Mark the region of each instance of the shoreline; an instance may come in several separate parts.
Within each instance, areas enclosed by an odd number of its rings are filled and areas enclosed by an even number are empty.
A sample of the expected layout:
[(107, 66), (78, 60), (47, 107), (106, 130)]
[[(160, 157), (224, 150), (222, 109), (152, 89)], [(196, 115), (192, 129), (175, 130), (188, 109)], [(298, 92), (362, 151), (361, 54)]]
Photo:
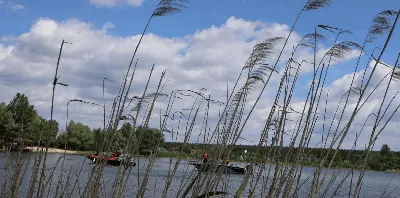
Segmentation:
[[(60, 154), (76, 155), (80, 155), (85, 156), (90, 154), (94, 152), (92, 151), (85, 151), (67, 150), (55, 148), (50, 148), (49, 146), (47, 153)], [(389, 171), (391, 170), (382, 171), (366, 169), (366, 171), (379, 172), (383, 173), (400, 174), (400, 171)], [(40, 152), (40, 149), (45, 149), (45, 147), (38, 147), (35, 146), (31, 147), (25, 147), (31, 151), (29, 152)], [(351, 168), (337, 167), (333, 168), (330, 169), (336, 169), (351, 170)], [(316, 168), (314, 166), (310, 165), (306, 165), (306, 167)], [(157, 158), (170, 158), (172, 157), (162, 156), (160, 157)], [(271, 163), (265, 163), (265, 165), (269, 164), (273, 164)], [(186, 160), (190, 160), (190, 157), (186, 159)], [(358, 169), (354, 169), (355, 171), (359, 171)], [(290, 164), (285, 164), (288, 165)]]
[[(93, 152), (91, 151), (85, 151), (67, 150), (55, 148), (50, 148), (49, 146), (47, 153), (53, 153), (62, 154), (77, 155), (88, 155), (88, 154)], [(35, 146), (31, 147), (25, 147), (31, 151), (29, 152), (40, 152), (40, 151), (42, 148), (45, 149), (45, 147), (38, 147)]]

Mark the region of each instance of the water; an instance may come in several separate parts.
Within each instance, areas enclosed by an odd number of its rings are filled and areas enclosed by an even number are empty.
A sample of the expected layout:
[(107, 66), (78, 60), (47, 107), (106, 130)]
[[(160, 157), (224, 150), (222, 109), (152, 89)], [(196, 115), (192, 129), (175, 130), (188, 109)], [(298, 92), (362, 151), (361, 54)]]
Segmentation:
[[(93, 165), (85, 156), (73, 155), (67, 155), (64, 161), (62, 159), (63, 154), (48, 154), (46, 166), (48, 168), (46, 176), (51, 172), (54, 171), (53, 177), (47, 185), (45, 196), (50, 197), (54, 197), (58, 180), (61, 173), (61, 165), (64, 162), (64, 169), (68, 169), (63, 173), (65, 179), (70, 172), (71, 190), (73, 185), (76, 181), (75, 187), (72, 192), (71, 197), (79, 197), (87, 183), (89, 174)], [(400, 175), (380, 172), (367, 171), (364, 177), (360, 197), (380, 197), (385, 192), (384, 197), (400, 197)], [(157, 158), (149, 177), (146, 194), (146, 197), (161, 197), (168, 175), (170, 160), (169, 158)], [(181, 188), (180, 196), (185, 189), (181, 184), (191, 179), (197, 172), (188, 162), (183, 160), (180, 164), (170, 186), (167, 197), (176, 197)], [(18, 197), (25, 197), (28, 192), (29, 184), (31, 177), (33, 164), (35, 153), (23, 153), (23, 159), (25, 163), (22, 168), (21, 173), (22, 179), (18, 194)], [(147, 158), (137, 158), (138, 165), (133, 168), (125, 191), (125, 197), (133, 197), (137, 191), (137, 182), (138, 170), (140, 177), (140, 182), (143, 178), (143, 173), (146, 168), (148, 160)], [(243, 175), (237, 175), (231, 174), (223, 176), (221, 184), (218, 189), (227, 192), (229, 197), (233, 197), (236, 191), (239, 187), (244, 177)], [(306, 166), (303, 170), (300, 183), (306, 182), (300, 189), (300, 197), (305, 197), (309, 189), (309, 185), (313, 172), (313, 168)], [(103, 178), (103, 183), (106, 192), (110, 192), (117, 170), (115, 167), (105, 167)], [(354, 175), (353, 184), (350, 183), (350, 178), (345, 181), (335, 197), (348, 197), (348, 190), (351, 186), (354, 190), (359, 172), (355, 170)], [(340, 170), (339, 175), (328, 194), (329, 197), (345, 174), (347, 174), (347, 170)], [(5, 166), (7, 155), (0, 152), (0, 169)], [(3, 185), (5, 174), (5, 170), (1, 171), (0, 185)], [(262, 178), (257, 187), (258, 191), (255, 197), (260, 197), (261, 186)], [(328, 182), (334, 170), (328, 170)], [(246, 196), (250, 185), (247, 186), (244, 196)], [(52, 169), (58, 161), (59, 161), (57, 169)], [(173, 159), (171, 169), (175, 163)], [(275, 167), (272, 164), (271, 169)], [(11, 173), (8, 174), (10, 179)], [(16, 156), (11, 157), (16, 159)], [(78, 176), (80, 170), (80, 175)]]

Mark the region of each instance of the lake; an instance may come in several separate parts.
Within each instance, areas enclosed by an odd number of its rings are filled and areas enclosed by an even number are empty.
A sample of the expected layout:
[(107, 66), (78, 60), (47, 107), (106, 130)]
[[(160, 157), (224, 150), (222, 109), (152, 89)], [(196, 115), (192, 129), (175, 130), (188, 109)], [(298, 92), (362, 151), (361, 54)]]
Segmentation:
[[(364, 177), (360, 197), (380, 197), (385, 192), (384, 197), (400, 197), (400, 174), (396, 174), (380, 172), (367, 171)], [(78, 197), (83, 190), (88, 180), (88, 176), (91, 170), (94, 165), (84, 156), (76, 155), (66, 155), (64, 166), (67, 171), (71, 170), (77, 172), (81, 170), (79, 177), (74, 175), (71, 177), (73, 182), (77, 181), (77, 184), (72, 193), (72, 197)], [(146, 197), (161, 197), (168, 175), (170, 160), (169, 158), (158, 158), (155, 163), (151, 172), (147, 187)], [(168, 191), (168, 197), (176, 197), (183, 179), (187, 180), (190, 174), (198, 172), (184, 160), (181, 163)], [(23, 153), (23, 160), (30, 163), (23, 165), (21, 173), (22, 179), (18, 197), (25, 197), (27, 193), (32, 173), (32, 169), (35, 156), (35, 153)], [(148, 161), (148, 158), (137, 158), (136, 161), (140, 163), (133, 168), (125, 192), (125, 197), (135, 197), (137, 190), (137, 174), (143, 174)], [(241, 182), (244, 177), (243, 175), (228, 174), (230, 175), (223, 175), (221, 185), (218, 189), (228, 192), (228, 197), (233, 197)], [(56, 186), (61, 172), (60, 167), (63, 160), (61, 160), (58, 166), (54, 171), (54, 175), (51, 182), (48, 184), (45, 196), (50, 197), (54, 196)], [(114, 167), (105, 167), (103, 177), (106, 191), (110, 191), (117, 169)], [(300, 180), (305, 181), (305, 183), (301, 189), (300, 197), (305, 197), (309, 189), (307, 183), (312, 175), (314, 169), (310, 167), (304, 167)], [(336, 197), (348, 197), (348, 190), (351, 186), (354, 190), (359, 171), (355, 171), (352, 186), (351, 184), (350, 177), (343, 183), (341, 188)], [(46, 165), (49, 173), (63, 154), (57, 154), (49, 153), (47, 159)], [(0, 153), (0, 166), (1, 170), (0, 185), (3, 185), (5, 176), (4, 168), (7, 155), (4, 153)], [(337, 186), (348, 170), (341, 170), (337, 179), (333, 184), (333, 189)], [(260, 197), (261, 186), (262, 178), (257, 186), (258, 190), (255, 197)], [(333, 170), (329, 170), (328, 177), (326, 184), (330, 179), (329, 174), (332, 174)], [(173, 159), (172, 167), (176, 161)], [(269, 165), (266, 166), (268, 171)], [(271, 165), (272, 171), (274, 166)], [(245, 192), (244, 196), (248, 195)], [(328, 193), (329, 197), (332, 194)]]

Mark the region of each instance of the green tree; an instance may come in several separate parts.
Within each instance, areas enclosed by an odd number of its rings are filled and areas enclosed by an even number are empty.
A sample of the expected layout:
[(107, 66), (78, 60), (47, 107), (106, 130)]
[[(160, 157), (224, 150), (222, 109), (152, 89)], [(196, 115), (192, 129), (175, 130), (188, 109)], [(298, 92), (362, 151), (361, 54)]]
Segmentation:
[(66, 145), (68, 149), (79, 150), (89, 150), (94, 147), (93, 146), (94, 142), (93, 139), (93, 135), (89, 127), (80, 123), (75, 123), (74, 121), (70, 121), (67, 128), (66, 135), (60, 135), (59, 140), (58, 142), (62, 142)]
[(380, 154), (382, 157), (390, 157), (392, 153), (391, 152), (389, 146), (386, 144), (385, 144), (381, 147)]
[[(56, 141), (57, 134), (59, 129), (59, 125), (57, 121), (53, 120), (52, 121), (48, 120), (42, 119), (41, 124), (41, 130), (43, 130), (43, 137), (46, 138), (47, 142), (48, 140), (50, 144), (54, 144)], [(51, 128), (49, 127), (51, 126)], [(50, 124), (51, 122), (51, 125)], [(50, 131), (49, 129), (50, 128)]]
[(127, 122), (123, 124), (119, 131), (120, 131), (123, 137), (125, 138), (129, 138), (129, 136), (132, 130), (132, 127), (130, 123)]
[(0, 136), (1, 140), (6, 141), (10, 141), (10, 139), (8, 138), (12, 137), (14, 128), (15, 128), (15, 124), (13, 118), (12, 113), (6, 109), (6, 104), (4, 103), (0, 103)]
[(34, 106), (29, 103), (28, 97), (23, 94), (17, 93), (16, 95), (10, 102), (6, 107), (7, 111), (9, 111), (12, 115), (15, 124), (14, 131), (16, 133), (12, 134), (12, 137), (19, 137), (26, 138), (30, 135), (29, 134), (28, 130), (31, 123), (37, 116), (36, 109), (35, 111)]
[(45, 119), (42, 118), (38, 115), (36, 115), (28, 125), (25, 129), (27, 132), (27, 137), (35, 143), (38, 144), (41, 138), (41, 134), (42, 130), (44, 132), (45, 130), (43, 124), (44, 126)]
[(68, 134), (65, 132), (61, 132), (61, 134), (57, 136), (57, 137), (56, 141), (59, 148), (70, 148), (67, 146), (68, 142)]
[(96, 152), (100, 152), (101, 150), (104, 138), (104, 132), (99, 128), (92, 130), (94, 145), (93, 143), (94, 148), (93, 148)]
[[(37, 115), (29, 124), (27, 128), (26, 129), (26, 137), (33, 141), (34, 142), (38, 144), (40, 140), (40, 145), (43, 146), (47, 143), (54, 144), (56, 141), (57, 133), (58, 135), (59, 126), (58, 122), (54, 120), (52, 121), (47, 120)], [(49, 131), (50, 123), (51, 122), (52, 122), (51, 127)]]
[(153, 150), (157, 148), (158, 144), (160, 144), (164, 143), (164, 136), (162, 132), (160, 130), (153, 128), (146, 127), (146, 128), (139, 126), (136, 130), (135, 132), (138, 137), (141, 137), (141, 141), (139, 146), (139, 150), (146, 149), (151, 149)]
[[(121, 127), (118, 132), (120, 132), (119, 133), (116, 139), (119, 140), (119, 146), (123, 148), (125, 148), (128, 143), (128, 142), (130, 135), (133, 131), (132, 131), (133, 129), (130, 123), (126, 122)], [(129, 144), (131, 147), (130, 146), (129, 151), (132, 147), (132, 145), (134, 141), (134, 135), (132, 139), (131, 138), (131, 143)]]

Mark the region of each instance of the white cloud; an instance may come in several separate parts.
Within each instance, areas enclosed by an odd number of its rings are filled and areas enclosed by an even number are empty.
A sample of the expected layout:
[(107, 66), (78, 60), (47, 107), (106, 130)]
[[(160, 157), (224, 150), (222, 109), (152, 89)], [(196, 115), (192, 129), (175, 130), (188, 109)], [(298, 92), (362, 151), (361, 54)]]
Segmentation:
[(12, 10), (17, 11), (15, 10), (20, 10), (26, 8), (22, 5), (20, 4), (16, 4), (11, 6)]
[[(135, 46), (139, 39), (139, 35), (124, 37), (109, 35), (107, 30), (114, 27), (111, 23), (104, 24), (102, 28), (98, 29), (88, 23), (75, 19), (59, 22), (49, 19), (38, 19), (31, 27), (29, 31), (14, 38), (8, 38), (8, 41), (14, 41), (12, 45), (0, 44), (0, 87), (2, 91), (0, 101), (9, 101), (18, 92), (25, 93), (41, 115), (48, 118), (50, 114), (51, 88), (59, 49), (62, 39), (72, 43), (64, 45), (59, 72), (60, 82), (69, 84), (69, 87), (57, 87), (55, 101), (55, 118), (60, 124), (61, 128), (64, 128), (67, 101), (76, 98), (102, 104), (102, 79), (105, 77), (121, 82), (127, 68)], [(241, 69), (252, 51), (254, 45), (268, 38), (288, 35), (289, 27), (283, 24), (252, 21), (230, 17), (225, 24), (204, 29), (183, 37), (169, 38), (150, 33), (145, 36), (136, 56), (139, 60), (129, 97), (142, 94), (151, 66), (156, 63), (148, 93), (154, 92), (162, 71), (166, 70), (165, 79), (169, 79), (163, 91), (168, 94), (177, 89), (189, 89), (198, 91), (202, 88), (207, 88), (205, 92), (210, 93), (213, 100), (226, 101), (226, 85), (229, 81), (229, 90), (232, 88)], [(267, 88), (244, 130), (242, 137), (250, 141), (239, 140), (241, 144), (257, 143), (261, 132), (270, 110), (280, 76), (274, 74), (271, 83)], [(71, 103), (69, 107), (69, 117), (92, 127), (103, 127), (102, 108), (93, 107), (78, 103)], [(332, 117), (341, 96), (348, 87), (350, 78), (349, 74), (325, 86), (325, 90), (330, 89), (328, 111)], [(119, 83), (106, 81), (106, 97), (107, 117), (120, 87)], [(159, 122), (160, 110), (165, 114), (167, 98), (161, 98), (156, 104), (150, 124), (157, 127)], [(365, 106), (354, 126), (358, 127), (369, 112), (376, 110), (378, 96)], [(295, 93), (291, 106), (300, 112), (305, 101), (304, 90), (299, 88)], [(209, 115), (210, 119), (209, 126), (212, 134), (221, 106), (212, 103)], [(191, 140), (196, 142), (205, 113), (205, 105), (203, 105)], [(301, 39), (300, 35), (293, 33), (282, 59), (288, 58), (291, 48)], [(172, 111), (191, 107), (192, 103), (179, 99)], [(299, 60), (313, 58), (309, 50), (301, 50), (295, 58)], [(256, 93), (249, 96), (247, 104), (253, 104), (260, 89), (258, 85)], [(290, 115), (288, 124), (293, 128), (297, 115)], [(313, 141), (318, 142), (321, 132), (317, 126)], [(319, 112), (324, 111), (324, 99), (320, 100)], [(178, 123), (169, 122), (167, 127), (176, 129)], [(382, 76), (386, 68), (379, 68), (376, 76)], [(361, 82), (362, 70), (356, 74), (357, 82)], [(298, 80), (303, 82), (310, 81), (309, 77), (303, 77)], [(346, 140), (346, 147), (350, 146), (351, 139)], [(310, 71), (308, 67), (303, 70), (305, 74)], [(392, 141), (387, 139), (382, 135), (382, 141)], [(394, 134), (389, 128), (387, 134)], [(321, 54), (328, 49), (321, 49)], [(190, 97), (185, 100), (194, 101)], [(181, 130), (186, 126), (180, 125)], [(190, 113), (185, 111), (186, 117)], [(353, 52), (351, 58), (356, 56)]]
[(144, 0), (90, 0), (90, 3), (98, 7), (110, 7), (120, 5), (125, 5), (138, 7), (141, 6)]
[(21, 5), (23, 4), (18, 4), (12, 1), (0, 1), (0, 7), (2, 7), (13, 10), (14, 11), (25, 9), (25, 6)]
[[(383, 117), (377, 128), (377, 131), (382, 128), (392, 113), (396, 111), (396, 107), (400, 104), (400, 101), (397, 88), (399, 83), (399, 80), (393, 80), (388, 90), (386, 98), (384, 102), (383, 101), (384, 94), (388, 85), (392, 68), (378, 63), (376, 69), (372, 76), (362, 100), (360, 104), (363, 104), (352, 123), (348, 136), (344, 139), (343, 146), (346, 148), (350, 148), (354, 143), (355, 134), (361, 132), (361, 127), (365, 124), (358, 142), (357, 143), (357, 148), (362, 149), (368, 143), (376, 117), (372, 115), (368, 118), (369, 115), (373, 113), (377, 116), (380, 106), (383, 105), (378, 117)], [(335, 121), (332, 128), (332, 132), (337, 130), (338, 121), (344, 106), (346, 95), (344, 95), (350, 88), (354, 73), (350, 73), (334, 81), (326, 90), (329, 90), (329, 95), (327, 109), (327, 120), (330, 122), (325, 122), (325, 127), (329, 127), (330, 124), (336, 110), (339, 105), (339, 110), (335, 117)], [(399, 137), (399, 135), (395, 129), (400, 123), (396, 113), (377, 140), (374, 148), (379, 150), (382, 144), (388, 144), (393, 148), (391, 149), (399, 150), (400, 146), (396, 141)], [(348, 122), (357, 104), (359, 95), (354, 92), (352, 92), (343, 115), (343, 120), (339, 127), (338, 131), (341, 131)], [(366, 69), (363, 69), (355, 73), (353, 87), (361, 87), (361, 85), (365, 86), (372, 71), (375, 61), (371, 61)], [(321, 134), (323, 130), (315, 132)], [(326, 96), (321, 101), (325, 102)], [(324, 109), (326, 104), (321, 104)], [(322, 127), (322, 121), (318, 127)], [(327, 129), (325, 129), (325, 134), (327, 133)], [(366, 66), (360, 65), (362, 67)]]

